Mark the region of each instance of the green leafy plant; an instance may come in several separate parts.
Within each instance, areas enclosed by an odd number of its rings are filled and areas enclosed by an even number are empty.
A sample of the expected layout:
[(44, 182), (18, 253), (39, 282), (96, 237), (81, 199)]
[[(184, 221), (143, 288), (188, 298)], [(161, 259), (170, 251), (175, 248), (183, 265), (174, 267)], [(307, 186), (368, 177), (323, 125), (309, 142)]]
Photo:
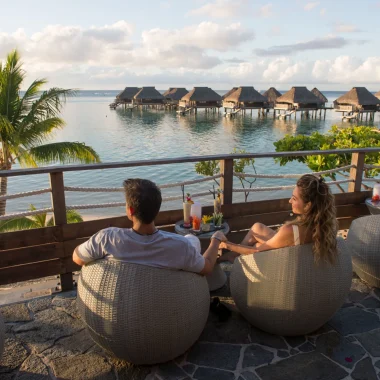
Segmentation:
[[(21, 230), (40, 228), (54, 226), (54, 217), (47, 218), (47, 213), (43, 211), (43, 213), (26, 217), (22, 217), (5, 220), (0, 222), (0, 233)], [(74, 210), (68, 210), (66, 213), (67, 223), (76, 223), (84, 221), (82, 217), (78, 212)], [(29, 208), (31, 212), (36, 210), (35, 206), (31, 204)]]
[[(249, 179), (244, 176), (246, 167), (252, 167), (256, 174), (256, 171), (253, 158), (242, 158), (234, 160), (234, 173), (244, 174), (241, 176), (237, 176), (243, 188), (247, 188), (244, 186), (248, 186), (251, 188), (256, 179)], [(220, 173), (220, 161), (215, 160), (211, 161), (205, 161), (199, 162), (195, 164), (195, 171), (199, 174), (207, 176), (214, 176)], [(248, 153), (244, 150), (239, 150), (235, 148), (230, 154), (243, 154)], [(247, 201), (250, 192), (245, 192), (245, 201)], [(215, 179), (214, 180), (219, 187), (219, 182)], [(218, 197), (220, 197), (220, 192), (218, 189)]]
[[(24, 167), (35, 167), (41, 164), (46, 164), (58, 161), (62, 163), (76, 162), (87, 163), (100, 162), (99, 156), (91, 147), (79, 142), (66, 142), (48, 143), (54, 131), (63, 128), (65, 123), (59, 116), (67, 97), (74, 95), (75, 91), (69, 89), (53, 88), (45, 91), (41, 90), (47, 83), (47, 79), (38, 79), (33, 81), (22, 97), (20, 93), (25, 76), (18, 52), (15, 50), (9, 53), (4, 63), (0, 62), (0, 170), (10, 170), (13, 164), (17, 162)], [(8, 177), (0, 177), (0, 195), (5, 195), (7, 191)], [(6, 200), (0, 200), (0, 215), (5, 215)]]
[[(324, 150), (347, 149), (373, 147), (380, 147), (380, 135), (379, 131), (367, 126), (355, 126), (344, 128), (340, 128), (336, 126), (332, 126), (331, 130), (324, 134), (320, 134), (319, 132), (315, 132), (309, 136), (302, 135), (294, 136), (287, 135), (282, 139), (274, 143), (277, 152), (290, 151)], [(303, 156), (285, 157), (276, 158), (275, 161), (279, 163), (282, 167), (289, 162), (296, 161), (304, 163), (314, 172), (324, 171), (350, 165), (351, 163), (352, 154), (330, 154), (328, 155), (316, 155), (304, 157)], [(365, 164), (380, 165), (380, 153), (371, 153), (365, 155)], [(379, 174), (379, 169), (366, 169), (364, 172), (365, 177), (373, 177)], [(336, 173), (325, 175), (335, 180), (336, 178)], [(344, 176), (348, 175), (344, 173), (349, 170), (345, 170), (338, 173)]]

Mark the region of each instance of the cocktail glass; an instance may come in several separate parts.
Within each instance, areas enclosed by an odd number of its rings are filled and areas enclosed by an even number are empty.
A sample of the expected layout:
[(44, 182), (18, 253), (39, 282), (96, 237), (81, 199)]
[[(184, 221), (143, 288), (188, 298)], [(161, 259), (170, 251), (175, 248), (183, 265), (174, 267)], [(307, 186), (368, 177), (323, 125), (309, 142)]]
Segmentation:
[(188, 202), (183, 202), (183, 206), (184, 220), (184, 227), (191, 227), (190, 216), (191, 209), (192, 203)]

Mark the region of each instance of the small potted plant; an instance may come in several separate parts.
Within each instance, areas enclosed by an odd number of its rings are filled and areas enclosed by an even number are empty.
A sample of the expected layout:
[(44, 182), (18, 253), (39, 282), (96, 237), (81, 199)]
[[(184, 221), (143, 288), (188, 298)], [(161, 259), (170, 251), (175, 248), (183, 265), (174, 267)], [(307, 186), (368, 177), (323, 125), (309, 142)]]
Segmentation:
[(223, 220), (223, 215), (220, 211), (219, 213), (214, 212), (213, 215), (213, 219), (215, 227), (221, 227)]
[(212, 229), (213, 217), (212, 215), (203, 215), (202, 220), (202, 231), (207, 232), (208, 232)]

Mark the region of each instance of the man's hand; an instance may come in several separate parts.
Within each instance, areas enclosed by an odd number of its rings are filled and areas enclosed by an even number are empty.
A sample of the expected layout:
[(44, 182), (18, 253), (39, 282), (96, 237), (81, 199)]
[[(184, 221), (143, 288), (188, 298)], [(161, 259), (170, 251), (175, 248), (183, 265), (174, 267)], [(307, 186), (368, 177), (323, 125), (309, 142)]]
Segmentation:
[(219, 240), (221, 242), (225, 242), (227, 241), (227, 237), (225, 236), (223, 232), (219, 231), (215, 232), (212, 236), (211, 239), (214, 239), (212, 238)]

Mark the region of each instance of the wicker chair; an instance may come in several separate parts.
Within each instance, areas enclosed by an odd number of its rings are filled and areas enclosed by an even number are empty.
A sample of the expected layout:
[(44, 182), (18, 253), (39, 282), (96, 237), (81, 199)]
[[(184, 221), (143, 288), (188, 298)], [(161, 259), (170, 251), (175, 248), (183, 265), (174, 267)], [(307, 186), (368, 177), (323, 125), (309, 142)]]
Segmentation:
[(0, 361), (3, 353), (5, 341), (5, 324), (2, 316), (0, 313)]
[(115, 356), (135, 364), (154, 364), (168, 361), (182, 354), (195, 343), (203, 330), (209, 314), (210, 299), (208, 285), (205, 278), (194, 273), (157, 268), (141, 265), (109, 260), (99, 260), (82, 268), (78, 284), (78, 307), (81, 315), (94, 341), (104, 349)]
[(316, 330), (329, 320), (344, 302), (350, 288), (352, 276), (351, 258), (342, 239), (338, 239), (339, 258), (336, 265), (321, 264), (316, 265), (314, 261), (311, 244), (256, 253), (253, 255), (241, 256), (235, 261), (231, 275), (230, 283), (232, 296), (238, 308), (244, 317), (253, 325), (267, 332), (279, 335), (291, 336), (307, 334)]
[(360, 278), (365, 281), (371, 286), (376, 287), (380, 287), (380, 215), (375, 215), (358, 218), (354, 220), (351, 225), (347, 237), (347, 244), (351, 252), (352, 258), (353, 269)]

